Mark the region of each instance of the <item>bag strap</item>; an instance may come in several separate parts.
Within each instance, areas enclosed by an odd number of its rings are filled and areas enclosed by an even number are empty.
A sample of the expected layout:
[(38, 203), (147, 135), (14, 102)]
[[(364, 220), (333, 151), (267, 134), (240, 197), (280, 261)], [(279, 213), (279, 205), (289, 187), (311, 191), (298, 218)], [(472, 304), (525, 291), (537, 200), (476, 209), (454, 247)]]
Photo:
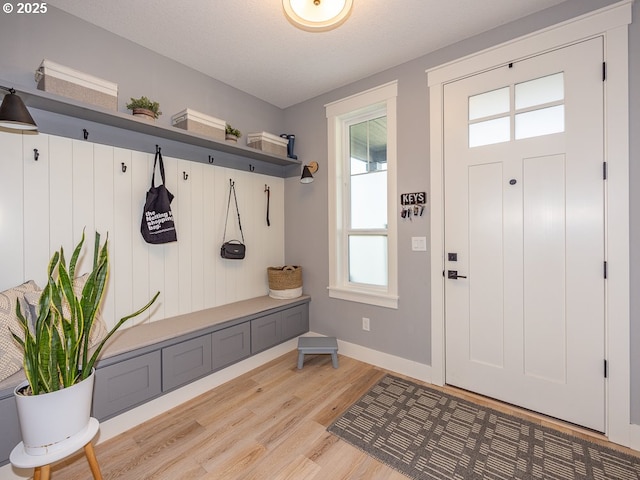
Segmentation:
[(230, 187), (227, 208), (225, 220), (225, 226), (223, 236), (223, 243), (225, 242), (226, 236), (226, 231), (228, 222), (228, 218), (232, 191), (233, 193), (234, 199), (237, 215), (239, 227), (243, 244), (245, 242), (242, 229), (239, 210), (238, 205), (235, 188), (235, 182), (230, 178)]
[(152, 177), (151, 187), (155, 189), (155, 179), (156, 165), (159, 159), (160, 172), (162, 181), (162, 184), (165, 184), (165, 173), (162, 155), (161, 154), (161, 150), (159, 146), (156, 146), (156, 152), (154, 160), (153, 172)]

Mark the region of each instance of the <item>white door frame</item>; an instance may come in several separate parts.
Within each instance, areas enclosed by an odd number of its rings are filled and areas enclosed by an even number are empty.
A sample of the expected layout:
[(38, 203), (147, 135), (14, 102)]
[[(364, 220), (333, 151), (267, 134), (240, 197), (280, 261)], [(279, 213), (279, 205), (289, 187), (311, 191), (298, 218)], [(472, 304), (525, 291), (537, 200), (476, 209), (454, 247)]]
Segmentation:
[(608, 178), (605, 186), (607, 218), (605, 246), (608, 265), (608, 277), (606, 287), (606, 351), (609, 367), (607, 387), (605, 432), (611, 441), (640, 450), (640, 426), (630, 424), (630, 354), (629, 341), (630, 323), (629, 300), (629, 168), (628, 73), (628, 26), (632, 19), (632, 0), (625, 0), (612, 5), (427, 71), (430, 100), (430, 128), (431, 248), (431, 377), (434, 384), (443, 385), (445, 378), (444, 258), (443, 125), (443, 92), (445, 84), (494, 67), (597, 36), (604, 36), (604, 53), (607, 66), (607, 78), (604, 84), (605, 112), (605, 159), (608, 163)]

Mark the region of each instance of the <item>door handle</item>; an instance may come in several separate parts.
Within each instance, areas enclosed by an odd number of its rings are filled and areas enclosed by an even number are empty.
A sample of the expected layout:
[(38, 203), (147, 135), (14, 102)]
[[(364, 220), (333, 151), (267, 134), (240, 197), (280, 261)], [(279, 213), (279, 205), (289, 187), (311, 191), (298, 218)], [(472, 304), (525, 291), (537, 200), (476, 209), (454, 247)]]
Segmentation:
[(447, 273), (447, 278), (450, 279), (454, 279), (465, 278), (465, 279), (468, 277), (461, 275), (459, 275), (457, 270), (448, 270)]

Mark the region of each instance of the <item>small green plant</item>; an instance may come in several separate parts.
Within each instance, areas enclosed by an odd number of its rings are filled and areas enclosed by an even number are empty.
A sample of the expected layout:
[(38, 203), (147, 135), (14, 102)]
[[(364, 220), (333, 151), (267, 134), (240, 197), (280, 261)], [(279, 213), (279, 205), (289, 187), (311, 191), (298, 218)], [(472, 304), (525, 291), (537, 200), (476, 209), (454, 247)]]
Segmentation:
[(229, 124), (228, 123), (226, 124), (225, 133), (228, 135), (232, 135), (238, 138), (239, 138), (243, 135), (242, 134), (239, 129), (234, 128)]
[(137, 99), (132, 98), (130, 103), (126, 105), (126, 108), (130, 110), (137, 108), (145, 109), (150, 111), (154, 113), (154, 118), (158, 118), (163, 112), (159, 111), (160, 106), (158, 102), (151, 101), (148, 97), (143, 96)]
[(129, 319), (141, 314), (151, 306), (159, 296), (160, 291), (143, 307), (132, 314), (122, 318), (118, 322), (94, 348), (90, 348), (90, 332), (103, 297), (107, 280), (109, 267), (107, 240), (100, 246), (100, 235), (96, 231), (94, 251), (93, 266), (79, 297), (74, 291), (75, 269), (85, 238), (84, 234), (73, 252), (68, 268), (63, 249), (53, 255), (48, 265), (48, 282), (39, 299), (38, 316), (32, 328), (21, 310), (20, 301), (15, 308), (24, 333), (24, 340), (12, 332), (14, 338), (24, 351), (23, 366), (30, 390), (27, 394), (36, 395), (56, 391), (73, 385), (87, 378), (90, 374), (107, 340)]

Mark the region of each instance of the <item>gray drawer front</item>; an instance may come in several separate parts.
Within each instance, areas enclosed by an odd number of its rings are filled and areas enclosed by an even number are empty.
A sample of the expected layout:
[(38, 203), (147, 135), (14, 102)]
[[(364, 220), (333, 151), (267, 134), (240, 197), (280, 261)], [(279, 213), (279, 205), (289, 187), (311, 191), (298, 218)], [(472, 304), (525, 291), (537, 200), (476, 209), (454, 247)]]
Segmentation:
[(1, 400), (0, 401), (0, 466), (7, 464), (9, 461), (9, 456), (13, 448), (22, 440), (20, 433), (16, 406), (14, 397), (12, 396)]
[(251, 321), (251, 353), (254, 354), (279, 343), (281, 339), (281, 324), (282, 312), (278, 312), (255, 319)]
[(149, 400), (161, 393), (161, 359), (159, 350), (106, 367), (97, 369), (94, 392), (93, 416), (101, 420)]
[(241, 324), (212, 333), (213, 363), (213, 369), (216, 370), (236, 362), (247, 357), (251, 354), (250, 328), (249, 321)]
[(212, 352), (211, 335), (205, 335), (167, 347), (162, 349), (162, 390), (165, 391), (173, 389), (205, 375), (212, 371)]
[(281, 325), (282, 340), (287, 340), (307, 332), (309, 331), (309, 326), (308, 309), (307, 305), (302, 305), (282, 311), (282, 327)]

